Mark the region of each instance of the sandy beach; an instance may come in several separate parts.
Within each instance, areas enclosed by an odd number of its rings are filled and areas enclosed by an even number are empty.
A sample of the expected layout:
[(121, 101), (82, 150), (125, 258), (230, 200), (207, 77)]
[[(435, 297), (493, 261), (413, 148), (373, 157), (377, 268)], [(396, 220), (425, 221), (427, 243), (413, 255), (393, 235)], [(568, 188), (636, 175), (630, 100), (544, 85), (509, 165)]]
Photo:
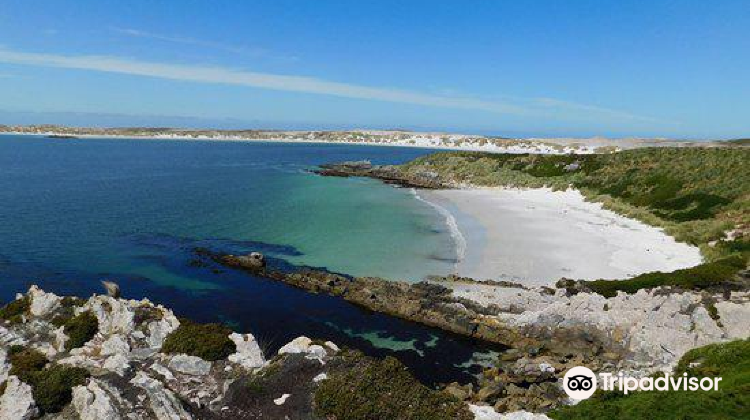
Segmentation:
[(472, 188), (453, 190), (418, 191), (419, 197), (443, 209), (448, 225), (456, 239), (458, 259), (456, 266), (456, 274), (479, 279), (509, 280), (530, 286), (549, 285), (561, 278), (584, 279), (620, 279), (651, 271), (671, 271), (700, 264), (702, 259), (697, 247), (677, 242), (661, 230), (602, 208), (601, 204), (586, 202), (580, 192), (573, 190), (553, 192), (549, 189)]

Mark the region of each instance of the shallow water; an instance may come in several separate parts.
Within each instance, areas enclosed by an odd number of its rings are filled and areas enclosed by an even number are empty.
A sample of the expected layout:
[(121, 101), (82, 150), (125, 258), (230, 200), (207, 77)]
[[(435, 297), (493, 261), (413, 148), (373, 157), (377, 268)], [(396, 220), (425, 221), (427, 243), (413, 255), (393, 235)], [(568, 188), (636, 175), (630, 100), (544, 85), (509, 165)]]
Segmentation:
[(271, 352), (298, 335), (332, 340), (377, 356), (394, 355), (410, 366), (415, 374), (428, 383), (466, 379), (478, 367), (471, 362), (492, 349), (441, 331), (363, 310), (334, 297), (313, 295), (278, 283), (218, 267), (196, 259), (195, 246), (231, 253), (261, 251), (278, 267), (305, 264), (352, 275), (371, 275), (418, 280), (426, 275), (450, 273), (455, 262), (453, 240), (442, 216), (406, 189), (397, 189), (372, 180), (318, 177), (306, 170), (323, 162), (368, 159), (376, 163), (399, 163), (429, 152), (423, 149), (336, 145), (92, 139), (67, 140), (0, 135), (0, 297), (5, 302), (34, 283), (57, 293), (84, 295), (102, 291), (99, 280), (107, 278), (120, 283), (126, 297), (152, 299), (198, 321), (218, 321), (255, 334)]

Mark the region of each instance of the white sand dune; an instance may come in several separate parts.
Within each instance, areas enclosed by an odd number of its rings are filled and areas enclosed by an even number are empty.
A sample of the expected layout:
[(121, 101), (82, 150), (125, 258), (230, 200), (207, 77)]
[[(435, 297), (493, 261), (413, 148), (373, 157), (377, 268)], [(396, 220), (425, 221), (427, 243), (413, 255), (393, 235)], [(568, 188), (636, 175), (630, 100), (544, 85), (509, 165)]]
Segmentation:
[(580, 192), (573, 190), (553, 192), (549, 189), (472, 188), (455, 190), (419, 191), (421, 198), (446, 209), (454, 216), (457, 226), (466, 242), (465, 254), (456, 265), (457, 274), (478, 279), (510, 280), (531, 286), (552, 284), (560, 278), (587, 279), (620, 279), (651, 271), (670, 271), (699, 264), (703, 260), (697, 247), (679, 242), (659, 229), (604, 209), (601, 204), (586, 202)]

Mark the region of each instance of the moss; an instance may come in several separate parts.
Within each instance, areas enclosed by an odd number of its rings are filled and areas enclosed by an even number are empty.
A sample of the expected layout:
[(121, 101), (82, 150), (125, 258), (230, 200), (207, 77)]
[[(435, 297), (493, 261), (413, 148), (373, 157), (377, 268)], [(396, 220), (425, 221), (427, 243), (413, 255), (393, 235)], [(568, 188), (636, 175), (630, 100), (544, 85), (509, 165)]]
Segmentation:
[(186, 319), (180, 319), (181, 325), (167, 337), (161, 349), (162, 353), (184, 353), (190, 355), (199, 357), (205, 360), (212, 361), (223, 359), (236, 351), (235, 344), (227, 337), (233, 332), (227, 327), (220, 324), (198, 324)]
[(24, 382), (28, 382), (32, 374), (43, 369), (49, 361), (40, 351), (30, 348), (26, 348), (22, 346), (12, 346), (8, 353), (8, 358), (11, 365), (9, 374), (17, 376)]
[(81, 368), (62, 365), (54, 365), (43, 370), (33, 372), (27, 382), (32, 386), (32, 393), (35, 401), (43, 413), (55, 413), (61, 411), (72, 399), (72, 388), (79, 385), (84, 385), (89, 374), (85, 369)]
[(27, 296), (25, 296), (20, 299), (16, 299), (0, 309), (0, 318), (8, 321), (12, 323), (18, 323), (22, 321), (22, 316), (28, 313), (30, 309), (30, 298)]
[(98, 331), (98, 321), (95, 315), (90, 311), (85, 311), (71, 318), (64, 323), (64, 332), (69, 338), (65, 345), (65, 349), (69, 351), (75, 348), (80, 347), (93, 338)]
[(632, 420), (641, 419), (645, 416), (652, 420), (681, 419), (705, 419), (710, 420), (747, 418), (750, 407), (750, 340), (739, 340), (727, 343), (715, 344), (691, 350), (682, 357), (674, 372), (675, 376), (686, 373), (690, 376), (701, 377), (722, 377), (718, 391), (645, 391), (632, 393), (627, 395), (617, 392), (598, 392), (590, 399), (573, 406), (558, 409), (548, 414), (552, 418), (558, 420), (611, 419)]
[(657, 272), (646, 273), (627, 280), (605, 280), (587, 281), (581, 282), (589, 289), (606, 297), (611, 297), (616, 295), (619, 290), (627, 293), (634, 293), (641, 289), (649, 289), (664, 286), (675, 286), (686, 289), (700, 290), (729, 283), (739, 271), (746, 267), (746, 260), (739, 256), (733, 256), (716, 261), (702, 264), (694, 267), (667, 273)]
[(363, 356), (361, 353), (347, 350), (340, 355), (342, 362), (332, 367), (328, 379), (321, 382), (314, 395), (315, 412), (319, 417), (354, 420), (378, 420), (382, 419), (415, 420), (467, 420), (473, 417), (462, 402), (443, 392), (431, 390), (417, 381), (400, 362), (390, 357), (383, 360), (377, 360)]

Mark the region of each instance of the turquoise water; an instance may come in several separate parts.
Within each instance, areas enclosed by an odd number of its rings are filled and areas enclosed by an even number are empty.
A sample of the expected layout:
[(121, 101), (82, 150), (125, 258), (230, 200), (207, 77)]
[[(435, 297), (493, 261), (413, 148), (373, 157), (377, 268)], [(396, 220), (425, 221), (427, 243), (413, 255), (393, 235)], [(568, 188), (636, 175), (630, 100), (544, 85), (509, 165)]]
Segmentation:
[(450, 272), (455, 261), (454, 245), (443, 217), (431, 206), (416, 199), (409, 189), (398, 189), (372, 180), (318, 177), (306, 171), (318, 164), (333, 161), (369, 159), (377, 163), (400, 163), (429, 152), (421, 149), (338, 145), (94, 139), (68, 140), (34, 137), (0, 136), (0, 300), (7, 301), (33, 283), (56, 293), (84, 296), (103, 292), (100, 279), (118, 281), (126, 298), (151, 298), (198, 322), (223, 322), (239, 332), (251, 332), (272, 352), (293, 338), (304, 335), (359, 349), (373, 356), (394, 355), (426, 383), (469, 381), (485, 362), (482, 355), (497, 349), (436, 329), (367, 311), (335, 297), (311, 294), (287, 285), (221, 267), (194, 252), (197, 246), (230, 253), (264, 252), (275, 269), (295, 269), (300, 265), (316, 266), (352, 275), (374, 275), (397, 279), (420, 280), (424, 275)]
[(393, 188), (372, 180), (318, 177), (305, 170), (323, 162), (366, 158), (381, 163), (398, 163), (428, 152), (423, 150), (341, 145), (122, 140), (106, 139), (69, 140), (5, 136), (0, 137), (0, 246), (0, 254), (14, 262), (37, 264), (53, 262), (58, 269), (124, 273), (143, 277), (160, 284), (189, 289), (212, 288), (216, 285), (177, 276), (139, 258), (143, 252), (130, 240), (139, 233), (158, 234), (187, 238), (262, 242), (290, 247), (296, 251), (283, 257), (291, 263), (325, 267), (330, 270), (358, 276), (369, 275), (398, 279), (419, 280), (428, 274), (449, 273), (454, 250), (443, 220), (432, 208), (414, 199), (408, 190)]

